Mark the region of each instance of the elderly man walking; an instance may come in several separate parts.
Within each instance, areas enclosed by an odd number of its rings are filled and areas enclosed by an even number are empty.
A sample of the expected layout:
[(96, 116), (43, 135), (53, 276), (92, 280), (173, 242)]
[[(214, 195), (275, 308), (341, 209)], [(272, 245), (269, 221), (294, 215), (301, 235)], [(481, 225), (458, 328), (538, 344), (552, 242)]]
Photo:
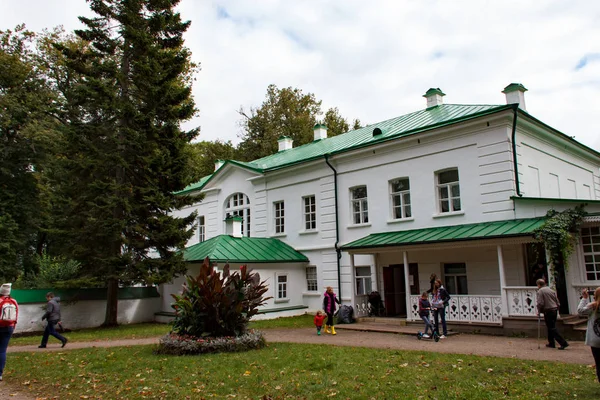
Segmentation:
[(543, 312), (544, 316), (544, 320), (547, 327), (548, 334), (548, 344), (545, 346), (551, 348), (556, 348), (555, 342), (559, 342), (560, 347), (557, 349), (562, 350), (566, 349), (569, 345), (565, 339), (557, 332), (556, 325), (558, 310), (560, 303), (555, 292), (547, 286), (545, 280), (539, 278), (536, 282), (539, 289), (537, 295), (537, 303), (538, 315)]

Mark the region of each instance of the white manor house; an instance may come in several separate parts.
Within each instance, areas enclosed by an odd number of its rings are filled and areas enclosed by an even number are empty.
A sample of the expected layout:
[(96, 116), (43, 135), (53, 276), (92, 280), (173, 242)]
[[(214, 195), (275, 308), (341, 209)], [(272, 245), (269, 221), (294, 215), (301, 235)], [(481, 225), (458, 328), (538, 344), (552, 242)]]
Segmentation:
[[(544, 248), (533, 240), (532, 232), (543, 223), (548, 209), (561, 211), (585, 203), (587, 214), (568, 271), (561, 270), (555, 283), (560, 297), (562, 315), (575, 314), (581, 288), (600, 286), (600, 154), (540, 121), (526, 111), (523, 85), (514, 83), (505, 87), (506, 105), (444, 104), (441, 89), (428, 89), (424, 109), (329, 138), (325, 125), (315, 125), (313, 142), (295, 148), (288, 137), (280, 137), (278, 153), (250, 162), (218, 161), (213, 173), (179, 193), (205, 196), (193, 206), (174, 212), (182, 216), (197, 211), (197, 231), (185, 253), (193, 275), (207, 255), (216, 264), (249, 265), (268, 283), (271, 300), (262, 308), (262, 319), (313, 312), (321, 307), (325, 286), (332, 286), (344, 304), (353, 305), (356, 316), (366, 316), (369, 292), (380, 291), (388, 316), (419, 320), (416, 310), (419, 293), (430, 288), (430, 275), (435, 272), (453, 296), (447, 312), (449, 324), (490, 325), (499, 327), (511, 320), (535, 316), (536, 291), (533, 268), (539, 264), (548, 269)], [(183, 276), (160, 288), (163, 312), (172, 312), (170, 294), (180, 292)]]

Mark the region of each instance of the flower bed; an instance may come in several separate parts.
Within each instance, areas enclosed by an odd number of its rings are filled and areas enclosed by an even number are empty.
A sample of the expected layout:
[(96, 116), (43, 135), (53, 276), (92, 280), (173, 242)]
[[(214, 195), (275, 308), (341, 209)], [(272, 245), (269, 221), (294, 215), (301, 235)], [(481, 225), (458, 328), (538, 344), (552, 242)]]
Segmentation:
[(252, 330), (240, 336), (236, 337), (229, 336), (225, 337), (206, 337), (202, 338), (186, 335), (179, 335), (175, 333), (171, 333), (163, 336), (160, 340), (156, 354), (190, 355), (225, 352), (241, 352), (265, 347), (266, 343), (262, 332), (256, 330)]

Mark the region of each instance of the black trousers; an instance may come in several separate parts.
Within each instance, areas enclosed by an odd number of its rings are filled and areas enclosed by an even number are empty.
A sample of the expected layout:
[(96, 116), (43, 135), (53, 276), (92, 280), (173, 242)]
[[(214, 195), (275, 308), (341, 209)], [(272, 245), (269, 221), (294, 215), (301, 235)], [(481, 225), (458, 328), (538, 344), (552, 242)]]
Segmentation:
[(598, 382), (600, 382), (600, 347), (591, 347), (592, 353), (595, 361), (596, 367), (596, 371)]
[(557, 310), (556, 309), (552, 310), (544, 310), (544, 320), (547, 327), (549, 345), (553, 347), (555, 346), (555, 341), (559, 343), (562, 346), (568, 345), (566, 341), (558, 332), (556, 328), (557, 314)]
[(326, 325), (330, 326), (334, 326), (334, 314), (332, 313), (326, 313), (327, 317)]

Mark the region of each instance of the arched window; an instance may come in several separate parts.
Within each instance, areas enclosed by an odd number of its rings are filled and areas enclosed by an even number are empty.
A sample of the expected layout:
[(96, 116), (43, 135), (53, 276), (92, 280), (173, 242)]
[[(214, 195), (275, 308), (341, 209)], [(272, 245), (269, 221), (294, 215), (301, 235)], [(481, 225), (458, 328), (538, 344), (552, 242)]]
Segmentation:
[(245, 194), (241, 193), (235, 193), (228, 198), (225, 204), (225, 217), (239, 216), (243, 218), (241, 230), (243, 236), (250, 237), (250, 203), (248, 198)]

